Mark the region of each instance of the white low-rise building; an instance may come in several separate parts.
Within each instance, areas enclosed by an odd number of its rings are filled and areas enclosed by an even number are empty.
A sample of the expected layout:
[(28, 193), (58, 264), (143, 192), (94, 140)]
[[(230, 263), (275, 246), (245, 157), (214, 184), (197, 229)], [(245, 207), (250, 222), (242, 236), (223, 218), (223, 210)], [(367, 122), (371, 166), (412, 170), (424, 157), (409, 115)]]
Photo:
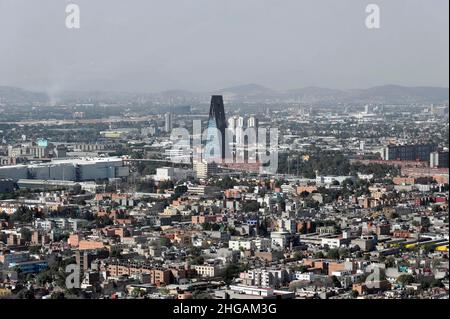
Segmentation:
[(215, 277), (219, 276), (222, 272), (223, 269), (220, 267), (216, 265), (194, 265), (193, 267), (196, 272), (202, 277)]

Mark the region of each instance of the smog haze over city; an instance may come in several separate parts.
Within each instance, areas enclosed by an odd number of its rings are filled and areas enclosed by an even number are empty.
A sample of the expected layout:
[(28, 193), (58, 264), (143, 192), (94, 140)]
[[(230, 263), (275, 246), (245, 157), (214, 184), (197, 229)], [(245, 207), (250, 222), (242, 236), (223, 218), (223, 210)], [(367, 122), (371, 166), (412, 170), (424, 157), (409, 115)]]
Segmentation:
[(202, 0), (180, 0), (175, 3), (162, 0), (134, 0), (130, 3), (118, 0), (76, 1), (80, 8), (80, 30), (66, 30), (64, 23), (65, 7), (71, 2), (48, 0), (33, 1), (21, 0), (1, 0), (0, 5), (0, 29), (2, 58), (0, 62), (0, 85), (15, 86), (46, 91), (57, 90), (96, 90), (142, 92), (154, 92), (177, 89), (196, 91), (211, 91), (242, 84), (256, 83), (278, 90), (295, 89), (312, 86), (336, 89), (360, 89), (389, 84), (448, 87), (448, 1), (438, 0), (426, 1), (417, 0), (377, 1), (384, 11), (380, 19), (380, 28), (376, 33), (364, 26), (366, 1), (313, 1), (283, 0), (282, 4), (273, 0), (216, 1)]
[(15, 299), (147, 300), (176, 318), (245, 315), (262, 318), (286, 315), (288, 307), (281, 300), (322, 300), (359, 300), (372, 301), (424, 299), (449, 300), (449, 2), (444, 0), (341, 0), (172, 0), (95, 0), (0, 0), (0, 304)]

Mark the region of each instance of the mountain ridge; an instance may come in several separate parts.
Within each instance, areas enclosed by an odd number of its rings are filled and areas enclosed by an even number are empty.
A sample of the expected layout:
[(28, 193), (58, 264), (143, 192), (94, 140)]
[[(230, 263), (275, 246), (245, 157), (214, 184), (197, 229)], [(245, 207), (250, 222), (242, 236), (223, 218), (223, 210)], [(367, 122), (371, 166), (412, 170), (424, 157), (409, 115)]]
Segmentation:
[(352, 89), (346, 90), (312, 86), (302, 88), (283, 90), (276, 90), (259, 84), (251, 83), (233, 86), (209, 92), (195, 92), (187, 90), (177, 89), (167, 90), (155, 93), (140, 93), (97, 91), (84, 92), (80, 91), (67, 91), (55, 94), (50, 97), (48, 93), (32, 91), (16, 87), (0, 86), (0, 103), (24, 103), (32, 101), (45, 103), (51, 99), (70, 100), (80, 100), (87, 99), (98, 100), (103, 99), (112, 100), (116, 98), (120, 100), (132, 98), (139, 98), (165, 100), (186, 101), (207, 100), (210, 95), (221, 94), (225, 96), (227, 100), (247, 102), (275, 101), (313, 103), (396, 103), (443, 103), (449, 101), (449, 88), (430, 86), (406, 86), (391, 84), (376, 86), (365, 89)]

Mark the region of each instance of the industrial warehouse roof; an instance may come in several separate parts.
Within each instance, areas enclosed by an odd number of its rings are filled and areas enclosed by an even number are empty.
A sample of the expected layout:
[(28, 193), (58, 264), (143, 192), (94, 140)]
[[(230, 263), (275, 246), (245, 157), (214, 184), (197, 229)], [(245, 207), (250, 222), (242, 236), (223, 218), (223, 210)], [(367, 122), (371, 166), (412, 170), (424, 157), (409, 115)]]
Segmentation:
[(98, 157), (94, 158), (86, 158), (60, 159), (52, 160), (51, 162), (41, 163), (29, 164), (25, 164), (6, 166), (0, 167), (0, 169), (22, 168), (25, 167), (39, 167), (55, 165), (65, 165), (63, 164), (72, 165), (85, 165), (102, 163), (115, 162), (120, 162), (123, 160), (118, 157), (106, 157), (104, 158)]

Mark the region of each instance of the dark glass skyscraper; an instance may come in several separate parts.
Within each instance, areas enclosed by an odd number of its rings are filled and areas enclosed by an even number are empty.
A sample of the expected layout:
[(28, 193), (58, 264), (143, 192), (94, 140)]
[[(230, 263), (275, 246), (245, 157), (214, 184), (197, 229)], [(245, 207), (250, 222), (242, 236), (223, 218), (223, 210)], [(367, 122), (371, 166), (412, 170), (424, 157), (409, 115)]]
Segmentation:
[(211, 101), (208, 125), (208, 138), (206, 144), (207, 150), (214, 148), (211, 144), (215, 139), (217, 141), (217, 135), (216, 139), (213, 138), (214, 132), (215, 131), (220, 133), (220, 145), (215, 145), (216, 149), (220, 149), (222, 154), (213, 154), (213, 155), (208, 152), (208, 154), (205, 154), (206, 160), (213, 156), (222, 160), (224, 160), (226, 155), (225, 148), (225, 137), (227, 125), (225, 114), (224, 106), (223, 97), (218, 95), (213, 95)]

